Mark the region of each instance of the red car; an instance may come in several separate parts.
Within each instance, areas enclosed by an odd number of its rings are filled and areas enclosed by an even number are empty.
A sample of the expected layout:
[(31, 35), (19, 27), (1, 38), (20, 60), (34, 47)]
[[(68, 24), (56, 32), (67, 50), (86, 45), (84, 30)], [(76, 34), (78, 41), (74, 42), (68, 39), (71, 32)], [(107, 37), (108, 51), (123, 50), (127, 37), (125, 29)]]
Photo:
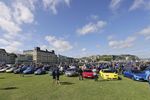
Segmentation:
[(92, 70), (86, 70), (88, 69), (84, 70), (82, 74), (83, 78), (94, 78), (94, 76)]

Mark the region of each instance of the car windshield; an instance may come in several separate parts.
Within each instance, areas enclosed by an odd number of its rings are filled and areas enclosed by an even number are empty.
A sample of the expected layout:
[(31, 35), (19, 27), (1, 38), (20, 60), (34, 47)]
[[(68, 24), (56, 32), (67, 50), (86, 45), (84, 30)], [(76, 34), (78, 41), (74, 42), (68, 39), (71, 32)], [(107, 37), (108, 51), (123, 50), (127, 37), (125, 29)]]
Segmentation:
[(84, 70), (84, 72), (92, 72), (92, 70)]
[(114, 73), (116, 71), (112, 70), (103, 70), (104, 73)]
[(132, 70), (133, 73), (145, 73), (139, 70)]
[(75, 71), (75, 69), (67, 69), (67, 71)]

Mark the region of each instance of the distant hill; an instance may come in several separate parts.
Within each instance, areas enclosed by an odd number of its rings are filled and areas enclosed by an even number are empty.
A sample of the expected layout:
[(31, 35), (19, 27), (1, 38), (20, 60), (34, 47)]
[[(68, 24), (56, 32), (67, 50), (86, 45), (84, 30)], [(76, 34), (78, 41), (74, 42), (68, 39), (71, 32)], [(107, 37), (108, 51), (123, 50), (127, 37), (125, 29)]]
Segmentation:
[(135, 56), (135, 55), (124, 54), (122, 55), (95, 55), (87, 57), (84, 57), (80, 58), (80, 60), (89, 62), (93, 62), (106, 61), (135, 61), (140, 60), (139, 57)]

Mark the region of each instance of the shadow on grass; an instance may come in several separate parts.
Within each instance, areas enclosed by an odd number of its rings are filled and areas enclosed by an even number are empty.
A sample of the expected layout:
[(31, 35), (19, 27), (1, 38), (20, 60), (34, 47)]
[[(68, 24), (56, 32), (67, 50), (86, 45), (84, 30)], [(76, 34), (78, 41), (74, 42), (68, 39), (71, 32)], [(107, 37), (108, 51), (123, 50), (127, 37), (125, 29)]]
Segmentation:
[(66, 82), (60, 82), (61, 85), (72, 85), (76, 83)]
[(0, 79), (6, 79), (4, 77), (0, 77)]
[(0, 90), (10, 90), (19, 89), (16, 87), (7, 87), (3, 88), (0, 88)]
[(23, 75), (20, 77), (32, 77), (34, 76), (27, 74), (29, 75), (25, 74), (27, 75)]
[(116, 81), (121, 81), (123, 79), (120, 77), (117, 79), (119, 80), (115, 79), (109, 79), (107, 80), (99, 79), (98, 82), (107, 82)]

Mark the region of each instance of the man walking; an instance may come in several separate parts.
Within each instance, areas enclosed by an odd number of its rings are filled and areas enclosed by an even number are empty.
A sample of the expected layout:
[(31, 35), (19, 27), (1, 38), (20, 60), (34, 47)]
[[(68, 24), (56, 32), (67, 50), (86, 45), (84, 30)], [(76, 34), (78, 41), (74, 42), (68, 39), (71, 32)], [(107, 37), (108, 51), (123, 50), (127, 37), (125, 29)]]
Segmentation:
[(83, 74), (83, 72), (81, 68), (79, 68), (78, 72), (79, 76), (79, 80), (83, 80), (82, 72)]

